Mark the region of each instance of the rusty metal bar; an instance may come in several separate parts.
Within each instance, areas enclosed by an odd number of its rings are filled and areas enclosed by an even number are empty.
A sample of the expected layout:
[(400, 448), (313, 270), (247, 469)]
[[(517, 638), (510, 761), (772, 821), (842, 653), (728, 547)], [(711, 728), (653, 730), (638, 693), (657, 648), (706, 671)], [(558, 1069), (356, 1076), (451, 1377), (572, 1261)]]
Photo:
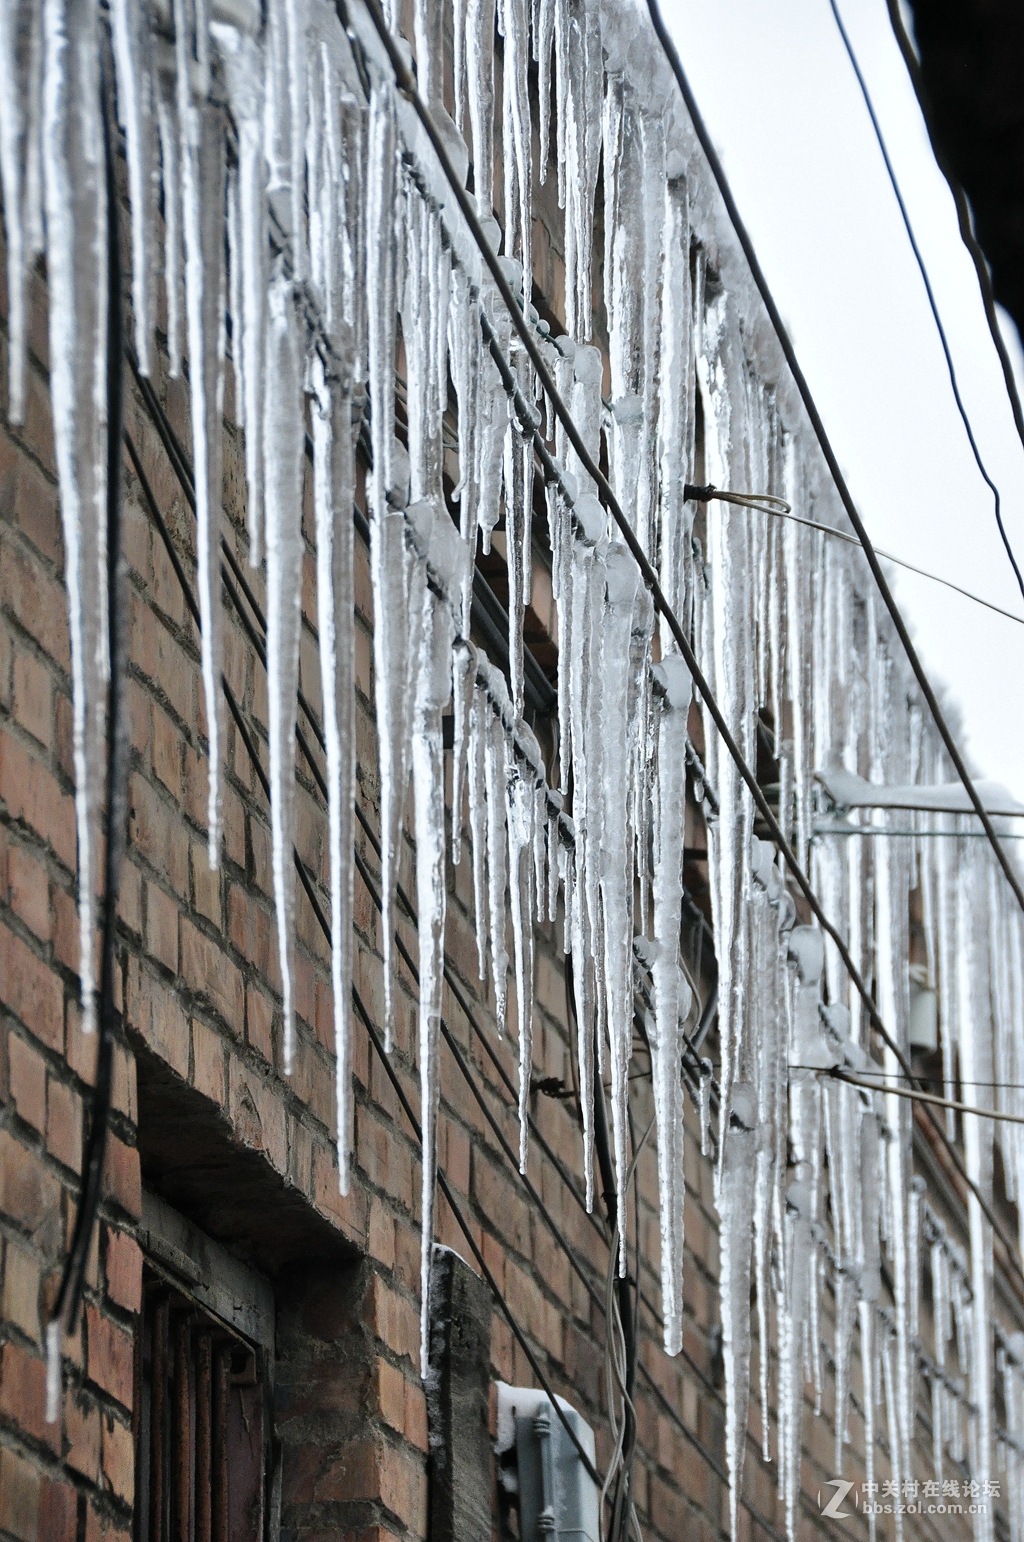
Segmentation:
[(228, 1449), (227, 1432), (230, 1385), (230, 1347), (223, 1344), (217, 1347), (214, 1366), (212, 1464), (212, 1542), (228, 1542), (229, 1497), (228, 1486)]
[(205, 1332), (198, 1338), (196, 1382), (196, 1445), (195, 1468), (195, 1542), (212, 1542), (212, 1408), (213, 1388), (211, 1335)]
[(174, 1471), (176, 1506), (175, 1542), (190, 1542), (191, 1452), (191, 1430), (189, 1369), (190, 1328), (188, 1318), (184, 1313), (175, 1326), (175, 1392)]
[(166, 1542), (164, 1527), (165, 1499), (165, 1444), (167, 1363), (169, 1303), (165, 1298), (157, 1304), (153, 1317), (151, 1363), (150, 1457), (149, 1492), (150, 1507), (149, 1542)]

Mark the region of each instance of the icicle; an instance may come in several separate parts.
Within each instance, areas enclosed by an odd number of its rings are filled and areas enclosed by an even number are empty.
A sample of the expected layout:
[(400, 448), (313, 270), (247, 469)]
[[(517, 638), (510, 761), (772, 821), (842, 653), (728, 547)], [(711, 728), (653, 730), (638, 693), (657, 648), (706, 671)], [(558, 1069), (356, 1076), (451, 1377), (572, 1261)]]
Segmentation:
[(453, 632), (450, 612), (444, 602), (436, 602), (422, 575), (419, 604), (422, 617), (417, 660), (412, 732), (412, 760), (415, 820), (419, 966), (418, 1052), (420, 1072), (422, 1141), (421, 1268), (421, 1373), (425, 1379), (429, 1370), (429, 1283), (434, 1234), (437, 1116), (439, 1092), (438, 1051), (442, 999), (445, 914), (446, 910), (444, 774), (441, 715), (450, 695)]
[[(484, 752), (486, 825), (488, 929), (491, 964), (495, 996), (495, 1016), (499, 1037), (504, 1031), (506, 1014), (508, 959), (506, 943), (506, 920), (505, 897), (507, 870), (505, 797), (506, 781), (506, 747), (501, 719), (491, 711), (484, 727)], [(492, 670), (490, 680), (497, 684)]]
[(312, 413), (317, 550), (318, 618), (327, 766), (333, 998), (336, 1064), (337, 1142), (340, 1193), (348, 1193), (349, 1159), (353, 1141), (353, 1113), (351, 1075), (351, 983), (353, 967), (353, 858), (355, 779), (355, 730), (353, 528), (351, 516), (355, 477), (351, 421), (351, 394), (346, 383), (328, 384), (318, 359), (313, 372), (317, 408)]
[(484, 219), (491, 219), (493, 211), (494, 145), (493, 139), (494, 101), (493, 61), (495, 18), (495, 0), (467, 0), (466, 63), (469, 115), (471, 128), (476, 201), (479, 214)]
[(304, 549), (301, 529), (304, 431), (301, 411), (303, 345), (293, 283), (279, 270), (272, 279), (269, 295), (264, 433), (266, 484), (267, 647), (272, 849), (279, 960), (282, 981), (285, 1072), (291, 1074), (294, 1050), (294, 1010), (291, 963), (291, 943), (294, 929), (295, 725), (301, 627), (302, 566)]
[(525, 1173), (527, 1166), (529, 1126), (528, 1121), (532, 1074), (534, 954), (533, 825), (534, 810), (533, 787), (514, 763), (509, 768), (507, 780), (508, 817), (508, 859), (516, 986), (519, 1053), (519, 1114), (520, 1128), (519, 1155), (520, 1171)]
[(300, 283), (306, 276), (307, 260), (304, 211), (307, 93), (306, 0), (268, 0), (266, 15), (266, 64), (264, 144), (268, 175), (266, 191), (275, 218), (288, 243), (293, 278)]
[(505, 241), (505, 255), (516, 259), (522, 266), (524, 277), (524, 309), (529, 309), (532, 285), (531, 237), (532, 233), (532, 143), (528, 78), (529, 51), (528, 0), (498, 0), (499, 23), (504, 38), (503, 57), (503, 145)]
[(699, 1111), (701, 1138), (701, 1155), (705, 1157), (712, 1155), (710, 1116), (711, 1111), (710, 1102), (711, 1087), (713, 1078), (713, 1064), (708, 1058), (702, 1058), (700, 1062)]
[(452, 774), (451, 855), (453, 865), (459, 865), (461, 858), (462, 816), (464, 781), (468, 756), (472, 755), (470, 740), (470, 721), (476, 673), (476, 649), (464, 639), (457, 639), (454, 647), (453, 664), (453, 686), (454, 720)]
[(161, 67), (157, 77), (157, 120), (161, 158), (161, 183), (164, 207), (164, 278), (167, 310), (168, 372), (171, 379), (180, 378), (182, 359), (182, 331), (181, 298), (183, 282), (182, 220), (183, 222), (176, 78), (172, 68)]
[(406, 582), (405, 519), (393, 510), (404, 508), (409, 496), (408, 479), (394, 434), (394, 410), (397, 292), (395, 216), (397, 202), (395, 105), (388, 89), (381, 85), (371, 91), (368, 132), (366, 237), (367, 271), (375, 274), (376, 302), (368, 308), (368, 361), (371, 408), (372, 475), (369, 482), (371, 579), (374, 605), (374, 677), (380, 775), (381, 871), (385, 1043), (390, 1050), (393, 1028), (393, 969), (394, 903), (400, 850), (403, 809), (408, 778), (407, 721), (409, 706), (409, 632), (412, 619), (406, 615)]
[(534, 57), (538, 65), (539, 146), (538, 161), (538, 176), (541, 186), (546, 182), (549, 158), (549, 137), (551, 106), (551, 63), (557, 0), (538, 0), (534, 33)]
[[(632, 619), (639, 581), (637, 564), (625, 546), (617, 543), (610, 548), (606, 560), (606, 594), (599, 623), (601, 651), (600, 670), (603, 681), (599, 727), (602, 745), (598, 794), (602, 802), (601, 847), (593, 856), (599, 872), (604, 936), (604, 982), (610, 1052), (613, 1147), (619, 1191), (624, 1192), (627, 1171), (628, 1079), (632, 1045), (632, 988), (633, 886), (631, 832), (626, 814), (629, 796), (630, 745), (635, 736), (628, 716)], [(681, 1114), (681, 1090), (678, 1073), (679, 1052), (676, 1040), (678, 1017), (686, 1015), (676, 1008), (676, 1024), (662, 1019), (675, 1087), (675, 1108), (665, 1115)], [(689, 702), (689, 674), (683, 666), (671, 683)], [(682, 821), (676, 816), (671, 823), (681, 831)], [(625, 1267), (625, 1249), (620, 1251), (620, 1264)], [(682, 1261), (669, 1258), (674, 1267)]]
[(571, 339), (588, 342), (592, 329), (592, 271), (593, 217), (601, 144), (601, 105), (603, 77), (600, 6), (575, 0), (557, 0), (555, 14), (557, 162), (559, 203), (565, 208), (566, 326)]
[(39, 205), (38, 155), (42, 8), (36, 0), (11, 0), (0, 8), (0, 183), (2, 187), (7, 255), (8, 348), (9, 384), (8, 419), (13, 425), (24, 422), (27, 327), (27, 287), (31, 264), (41, 248), (41, 223)]
[(126, 134), (132, 245), (132, 304), (135, 326), (135, 345), (141, 375), (150, 375), (150, 347), (155, 321), (155, 290), (153, 265), (154, 231), (157, 199), (156, 168), (156, 138), (154, 120), (154, 88), (150, 62), (151, 45), (150, 20), (147, 7), (135, 0), (117, 0), (112, 9), (113, 39), (117, 73), (118, 114)]
[[(667, 1353), (679, 1353), (682, 1331), (683, 1191), (682, 1166), (683, 1119), (678, 1068), (681, 1056), (680, 1027), (689, 1009), (689, 992), (679, 970), (678, 953), (682, 898), (683, 821), (677, 816), (685, 797), (685, 734), (692, 689), (690, 674), (680, 658), (671, 655), (655, 668), (658, 691), (658, 796), (660, 816), (656, 829), (653, 888), (654, 912), (653, 1014), (654, 1032), (652, 1047), (658, 1140), (664, 1340)], [(702, 1149), (706, 1133), (705, 1097), (708, 1083), (702, 1077)]]
[(75, 798), (78, 853), (79, 964), (84, 1031), (95, 1029), (95, 898), (99, 844), (98, 814), (105, 784), (105, 739), (108, 678), (106, 513), (107, 213), (99, 66), (101, 43), (93, 0), (44, 0), (42, 145), (49, 290), (49, 341), (51, 396), (65, 554), (71, 645)]
[[(505, 493), (505, 531), (509, 594), (508, 608), (509, 624), (509, 650), (512, 703), (517, 718), (522, 716), (524, 699), (523, 631), (525, 607), (529, 601), (531, 524), (534, 452), (532, 440), (514, 424), (505, 441), (504, 471)], [(517, 351), (514, 362), (520, 388), (525, 394), (530, 370), (529, 362), (524, 352)]]
[(486, 750), (487, 726), (490, 709), (483, 686), (478, 682), (472, 693), (470, 716), (470, 738), (468, 758), (468, 791), (472, 848), (474, 923), (478, 960), (478, 977), (482, 982), (486, 979), (487, 900), (488, 896), (486, 873), (487, 850), (486, 837)]
[(238, 309), (232, 312), (232, 343), (239, 389), (240, 419), (244, 426), (247, 499), (248, 560), (251, 566), (260, 567), (263, 557), (263, 475), (262, 440), (266, 309), (268, 228), (266, 195), (267, 169), (263, 151), (262, 107), (264, 86), (263, 52), (254, 41), (232, 28), (220, 27), (217, 32), (232, 113), (238, 136), (237, 192), (239, 233), (238, 245)]
[(46, 1357), (46, 1389), (45, 1422), (50, 1425), (59, 1423), (61, 1415), (63, 1331), (60, 1320), (56, 1318), (47, 1324), (45, 1337)]
[(221, 683), (223, 644), (220, 567), (223, 485), (223, 409), (225, 337), (225, 150), (222, 109), (210, 100), (210, 67), (206, 9), (203, 0), (175, 0), (174, 8), (185, 256), (185, 282), (197, 530), (197, 586), (201, 625), (201, 657), (209, 743), (207, 826), (208, 861), (212, 870), (219, 866), (221, 831), (221, 775), (224, 729)]

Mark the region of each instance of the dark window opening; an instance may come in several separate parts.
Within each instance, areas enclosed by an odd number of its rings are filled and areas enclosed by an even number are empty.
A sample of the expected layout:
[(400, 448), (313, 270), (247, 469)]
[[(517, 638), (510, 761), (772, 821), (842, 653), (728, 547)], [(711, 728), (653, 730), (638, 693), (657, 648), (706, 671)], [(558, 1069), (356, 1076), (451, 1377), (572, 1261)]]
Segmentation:
[(266, 1526), (265, 1488), (267, 1427), (262, 1352), (157, 1273), (146, 1268), (143, 1307), (136, 1352), (136, 1504), (135, 1542), (263, 1542)]

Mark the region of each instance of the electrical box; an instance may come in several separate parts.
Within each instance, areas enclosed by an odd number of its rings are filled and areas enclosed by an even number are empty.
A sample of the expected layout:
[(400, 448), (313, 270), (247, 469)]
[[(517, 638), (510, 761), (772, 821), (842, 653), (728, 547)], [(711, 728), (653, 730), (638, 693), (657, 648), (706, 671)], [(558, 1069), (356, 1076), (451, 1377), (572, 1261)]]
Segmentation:
[[(521, 1542), (599, 1542), (599, 1491), (547, 1395), (534, 1389), (516, 1388), (498, 1382), (498, 1436), (496, 1447), (503, 1484), (518, 1495)], [(558, 1404), (589, 1459), (595, 1461), (594, 1431), (570, 1404), (559, 1397)]]

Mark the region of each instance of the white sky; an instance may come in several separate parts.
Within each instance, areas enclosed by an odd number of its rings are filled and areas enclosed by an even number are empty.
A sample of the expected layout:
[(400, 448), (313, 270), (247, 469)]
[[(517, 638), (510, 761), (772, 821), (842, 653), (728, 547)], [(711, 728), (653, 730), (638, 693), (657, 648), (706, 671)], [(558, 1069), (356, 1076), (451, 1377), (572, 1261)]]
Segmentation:
[[(934, 322), (863, 101), (827, 0), (661, 0), (665, 17), (871, 539), (884, 549), (1023, 615), (1024, 607), (996, 528), (992, 499), (978, 473), (955, 405)], [(972, 263), (960, 241), (952, 199), (935, 161), (883, 0), (841, 0), (841, 13), (868, 84), (947, 331), (963, 397), (986, 465), (1003, 494), (1004, 523), (1024, 568), (1024, 458), (987, 328)], [(964, 715), (961, 741), (978, 773), (998, 779), (1024, 800), (1024, 718), (1020, 687), (1024, 665), (1024, 627), (897, 568), (895, 591), (933, 681), (946, 685)]]

